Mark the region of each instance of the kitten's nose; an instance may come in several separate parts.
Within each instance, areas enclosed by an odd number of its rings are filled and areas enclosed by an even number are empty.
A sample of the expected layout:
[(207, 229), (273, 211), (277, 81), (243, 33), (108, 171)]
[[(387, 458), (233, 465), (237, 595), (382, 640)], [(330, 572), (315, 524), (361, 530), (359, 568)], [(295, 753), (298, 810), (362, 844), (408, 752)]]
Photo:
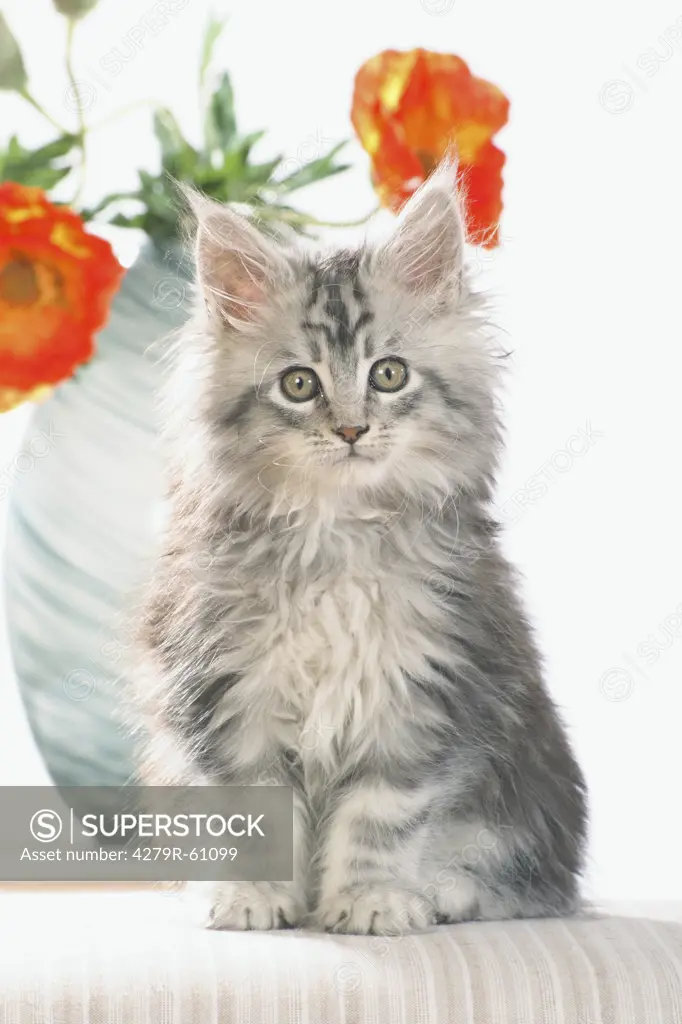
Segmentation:
[(369, 425), (363, 426), (343, 426), (335, 430), (335, 433), (345, 441), (351, 445), (355, 443), (361, 435), (367, 433), (369, 429)]

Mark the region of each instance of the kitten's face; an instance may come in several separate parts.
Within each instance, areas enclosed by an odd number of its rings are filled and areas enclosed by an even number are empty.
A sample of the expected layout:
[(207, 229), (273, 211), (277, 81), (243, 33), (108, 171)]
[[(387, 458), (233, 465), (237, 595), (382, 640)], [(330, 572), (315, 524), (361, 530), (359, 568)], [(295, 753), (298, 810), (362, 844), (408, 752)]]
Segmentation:
[[(483, 340), (476, 336), (472, 299), (462, 282), (460, 225), (449, 180), (449, 193), (423, 196), (392, 241), (380, 249), (337, 252), (316, 258), (297, 252), (276, 251), (249, 233), (247, 244), (258, 247), (245, 258), (243, 241), (235, 265), (233, 249), (223, 249), (216, 230), (209, 239), (214, 249), (200, 264), (203, 282), (213, 306), (213, 331), (219, 319), (221, 337), (211, 341), (210, 416), (233, 487), (242, 491), (244, 504), (256, 503), (260, 489), (274, 507), (297, 508), (326, 497), (336, 501), (389, 494), (398, 502), (405, 494), (432, 505), (463, 487), (477, 487), (491, 468), (496, 431), (491, 404), (490, 361)], [(206, 267), (217, 267), (222, 277), (212, 280)]]

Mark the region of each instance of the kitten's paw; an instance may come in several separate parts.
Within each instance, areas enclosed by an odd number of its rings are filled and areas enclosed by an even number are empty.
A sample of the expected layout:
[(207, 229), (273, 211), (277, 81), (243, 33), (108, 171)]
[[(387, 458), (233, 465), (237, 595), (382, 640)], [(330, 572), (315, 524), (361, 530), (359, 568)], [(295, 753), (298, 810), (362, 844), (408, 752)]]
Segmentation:
[(303, 908), (290, 890), (283, 886), (265, 882), (260, 883), (248, 882), (224, 883), (217, 887), (214, 893), (212, 906), (209, 916), (208, 927), (212, 929), (243, 930), (269, 930), (293, 927), (299, 923), (303, 916)]
[(315, 912), (316, 921), (326, 930), (341, 933), (385, 935), (395, 935), (426, 928), (437, 922), (433, 906), (419, 892), (377, 885), (356, 886), (322, 902)]
[(476, 919), (480, 912), (480, 898), (482, 891), (480, 884), (471, 876), (454, 871), (451, 875), (447, 876), (440, 890), (436, 894), (434, 899), (439, 919), (444, 923), (454, 923)]

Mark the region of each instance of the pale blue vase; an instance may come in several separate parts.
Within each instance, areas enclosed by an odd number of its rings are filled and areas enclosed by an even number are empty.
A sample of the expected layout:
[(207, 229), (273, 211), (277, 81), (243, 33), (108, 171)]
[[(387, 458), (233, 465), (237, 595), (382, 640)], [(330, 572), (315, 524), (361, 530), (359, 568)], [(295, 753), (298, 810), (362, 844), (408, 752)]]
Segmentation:
[(168, 371), (168, 334), (185, 320), (187, 283), (176, 258), (164, 258), (150, 244), (127, 274), (113, 304), (108, 326), (98, 335), (96, 356), (34, 411), (23, 446), (11, 496), (5, 570), (7, 613), (14, 666), (30, 722), (53, 779), (60, 785), (119, 785), (132, 776), (131, 741), (122, 714), (136, 589), (148, 571), (157, 547), (159, 504), (163, 489), (160, 459), (157, 447), (157, 393)]

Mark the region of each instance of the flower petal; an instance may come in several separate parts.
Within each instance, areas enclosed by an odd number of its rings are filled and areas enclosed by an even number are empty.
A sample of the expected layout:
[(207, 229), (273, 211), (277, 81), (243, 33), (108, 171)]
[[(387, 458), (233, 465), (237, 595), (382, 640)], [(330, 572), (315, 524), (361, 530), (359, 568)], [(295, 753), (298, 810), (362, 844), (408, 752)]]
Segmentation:
[(94, 351), (94, 333), (106, 323), (110, 301), (118, 287), (124, 272), (106, 241), (85, 231), (81, 218), (71, 210), (54, 206), (40, 189), (25, 187), (12, 182), (0, 184), (0, 388), (5, 397), (0, 400), (0, 405), (16, 404), (16, 393), (28, 395), (45, 385), (57, 383), (72, 374), (78, 365), (88, 360)]
[(397, 211), (451, 148), (456, 150), (471, 207), (469, 212), (470, 240), (478, 244), (497, 245), (502, 183), (501, 171), (505, 156), (491, 142), (493, 136), (508, 120), (509, 102), (502, 92), (491, 83), (472, 75), (466, 62), (457, 56), (416, 49), (408, 52), (385, 51), (366, 62), (356, 75), (351, 117), (360, 140), (372, 160), (372, 178), (382, 204)]

